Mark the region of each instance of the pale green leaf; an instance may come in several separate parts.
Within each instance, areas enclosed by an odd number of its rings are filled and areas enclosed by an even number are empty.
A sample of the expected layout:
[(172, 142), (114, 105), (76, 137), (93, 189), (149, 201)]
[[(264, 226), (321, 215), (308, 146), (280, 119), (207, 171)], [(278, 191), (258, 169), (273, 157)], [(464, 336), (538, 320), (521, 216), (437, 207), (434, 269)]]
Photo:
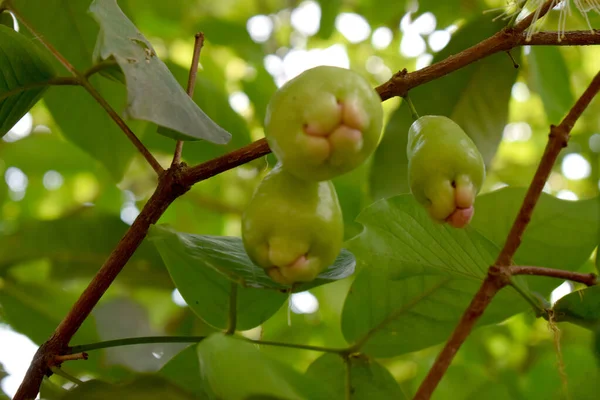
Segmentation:
[(128, 94), (128, 103), (127, 114), (133, 118), (152, 122), (171, 130), (181, 133), (184, 139), (191, 140), (201, 139), (220, 144), (226, 144), (232, 136), (216, 124), (197, 106), (175, 79), (166, 66), (157, 56), (152, 46), (121, 10), (115, 0), (95, 0), (90, 7), (90, 12), (101, 27), (95, 51), (94, 58), (104, 60), (113, 56), (125, 74)]

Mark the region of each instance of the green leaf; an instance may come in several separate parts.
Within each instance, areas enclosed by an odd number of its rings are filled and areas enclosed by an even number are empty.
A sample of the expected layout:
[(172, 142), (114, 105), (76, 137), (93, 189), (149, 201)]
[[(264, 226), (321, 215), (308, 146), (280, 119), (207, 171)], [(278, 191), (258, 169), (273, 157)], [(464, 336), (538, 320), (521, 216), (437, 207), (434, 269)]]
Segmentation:
[(32, 42), (21, 34), (6, 26), (0, 24), (0, 69), (2, 73), (0, 77), (0, 137), (4, 136), (31, 108), (41, 97), (48, 87), (47, 82), (56, 75), (51, 64)]
[(82, 399), (89, 400), (123, 399), (132, 400), (194, 400), (196, 398), (158, 375), (142, 375), (125, 384), (115, 385), (97, 380), (91, 380), (84, 383), (69, 391), (61, 400), (78, 400)]
[[(237, 286), (237, 328), (241, 330), (252, 328), (267, 320), (286, 300), (289, 289), (272, 281), (261, 268), (253, 264), (247, 256), (240, 238), (189, 234), (177, 232), (167, 226), (156, 226), (151, 228), (150, 239), (156, 246), (175, 284), (183, 297), (196, 314), (209, 324), (219, 328), (226, 328), (228, 323), (227, 317), (229, 310), (231, 289)], [(311, 288), (344, 278), (353, 273), (355, 261), (351, 253), (344, 250), (333, 265), (317, 277), (315, 281), (299, 285), (293, 288), (294, 292), (307, 290)]]
[[(420, 115), (444, 115), (454, 120), (472, 138), (488, 165), (495, 154), (508, 118), (508, 107), (512, 86), (518, 73), (505, 53), (501, 53), (486, 58), (441, 78), (415, 88), (410, 93), (411, 99)], [(408, 192), (406, 143), (408, 131), (414, 121), (404, 101), (393, 115), (385, 130), (383, 138), (374, 156), (369, 180), (371, 196), (377, 199)], [(488, 16), (484, 16), (469, 23), (455, 34), (447, 47), (434, 57), (434, 62), (440, 61), (467, 48), (490, 36), (503, 27), (503, 22), (490, 23)], [(519, 52), (514, 56), (519, 61)]]
[[(55, 286), (36, 284), (20, 284), (4, 281), (0, 289), (0, 305), (2, 305), (3, 317), (10, 324), (11, 328), (27, 336), (37, 344), (41, 344), (47, 340), (69, 310), (79, 295), (73, 291), (65, 291)], [(99, 341), (94, 324), (93, 318), (88, 318), (77, 332), (73, 341), (83, 343), (92, 343)]]
[(561, 51), (558, 47), (546, 46), (532, 46), (529, 53), (528, 58), (533, 85), (534, 90), (539, 94), (543, 103), (547, 118), (550, 123), (558, 124), (571, 108), (575, 101), (570, 84), (571, 73), (568, 68)]
[(201, 378), (202, 375), (200, 363), (197, 354), (197, 345), (192, 345), (180, 352), (165, 364), (160, 371), (159, 374), (175, 384), (202, 399), (208, 398), (204, 382)]
[[(70, 279), (93, 276), (103, 264), (127, 229), (129, 227), (116, 216), (97, 213), (92, 208), (60, 219), (47, 221), (32, 220), (21, 225), (17, 231), (3, 237), (0, 249), (0, 272), (10, 267), (27, 261), (41, 259), (50, 261), (52, 266), (50, 277), (57, 279)], [(162, 288), (172, 288), (162, 262), (156, 250), (149, 243), (142, 243), (119, 276), (119, 281), (137, 286), (154, 286)]]
[[(136, 152), (135, 148), (111, 118), (84, 89), (70, 87), (53, 87), (44, 95), (44, 102), (63, 135), (69, 140), (101, 162), (111, 174), (115, 181), (120, 181), (126, 168)], [(85, 1), (64, 2), (63, 0), (28, 0), (25, 7), (19, 1), (15, 5), (24, 18), (76, 68), (82, 72), (91, 66), (94, 43), (98, 33), (98, 28), (87, 12), (89, 2)], [(126, 105), (126, 90), (121, 84), (92, 75), (90, 81), (97, 90), (112, 106), (119, 114)], [(132, 130), (139, 135), (144, 124), (137, 121), (126, 121)], [(55, 61), (56, 68), (66, 72), (65, 68)]]
[(600, 328), (600, 286), (592, 286), (569, 294), (558, 300), (553, 306), (554, 318), (555, 322), (569, 322), (594, 331)]
[(407, 398), (394, 378), (387, 369), (376, 361), (365, 355), (352, 356), (348, 359), (349, 367), (340, 356), (333, 354), (325, 354), (313, 362), (307, 370), (306, 375), (315, 379), (326, 382), (336, 395), (330, 400), (345, 400), (347, 368), (350, 368), (350, 380), (352, 400), (403, 399)]
[(202, 139), (213, 143), (226, 144), (232, 136), (216, 124), (198, 107), (177, 82), (166, 66), (157, 56), (152, 46), (121, 10), (115, 0), (94, 0), (90, 7), (90, 12), (101, 27), (93, 58), (105, 60), (113, 56), (125, 74), (128, 94), (128, 104), (127, 113), (133, 118), (152, 122), (181, 134), (176, 139), (195, 140)]
[[(574, 271), (587, 261), (597, 244), (600, 227), (600, 217), (598, 207), (598, 198), (580, 201), (567, 201), (558, 199), (543, 192), (533, 212), (532, 218), (523, 235), (522, 242), (514, 258), (516, 264), (538, 266)], [(478, 197), (475, 204), (475, 213), (471, 225), (498, 246), (503, 246), (507, 236), (522, 204), (527, 188), (504, 188)], [(546, 296), (561, 282), (553, 278), (535, 277), (525, 277), (530, 288)]]
[(63, 398), (67, 391), (57, 384), (51, 381), (48, 377), (44, 377), (41, 384), (40, 389), (40, 398), (44, 400), (59, 400)]
[(200, 343), (197, 347), (198, 357), (201, 365), (206, 367), (202, 372), (202, 376), (215, 398), (231, 400), (238, 400), (250, 398), (307, 399), (315, 400), (332, 398), (329, 390), (329, 383), (319, 380), (315, 380), (300, 374), (287, 365), (263, 355), (253, 344), (222, 334), (214, 334)]
[(318, 37), (325, 40), (330, 38), (334, 31), (336, 18), (340, 12), (343, 2), (343, 0), (319, 0), (318, 2), (321, 9), (321, 16), (319, 29), (318, 33)]
[[(346, 340), (352, 343), (369, 338), (363, 349), (369, 355), (387, 357), (421, 349), (445, 340), (453, 329), (486, 275), (487, 269), (494, 261), (499, 249), (473, 229), (457, 229), (433, 222), (424, 209), (409, 194), (375, 202), (359, 216), (358, 221), (364, 225), (364, 231), (347, 244), (364, 269), (357, 276), (347, 297), (342, 316), (342, 329)], [(499, 292), (479, 323), (484, 324), (498, 322), (525, 309), (526, 304), (511, 287)]]

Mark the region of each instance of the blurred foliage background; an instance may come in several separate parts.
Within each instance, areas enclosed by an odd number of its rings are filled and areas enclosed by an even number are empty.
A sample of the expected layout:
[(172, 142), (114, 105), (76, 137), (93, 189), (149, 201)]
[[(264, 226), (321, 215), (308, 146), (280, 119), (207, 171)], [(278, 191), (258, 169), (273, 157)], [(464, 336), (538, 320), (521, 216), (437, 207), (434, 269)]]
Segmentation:
[[(261, 138), (266, 105), (276, 88), (306, 69), (323, 63), (355, 69), (377, 86), (403, 67), (411, 72), (476, 43), (499, 29), (504, 22), (491, 22), (500, 12), (483, 13), (505, 5), (505, 0), (390, 1), (368, 0), (219, 0), (119, 0), (120, 6), (149, 40), (180, 82), (185, 84), (192, 53), (194, 32), (202, 31), (206, 36), (194, 99), (209, 116), (234, 135), (229, 146), (185, 143), (183, 157), (190, 164), (205, 161)], [(123, 234), (155, 187), (155, 175), (102, 111), (80, 88), (54, 87), (0, 142), (0, 235), (0, 359), (9, 375), (1, 384), (6, 393), (13, 394), (35, 348), (15, 331), (39, 345), (49, 336)], [(558, 124), (600, 66), (600, 51), (593, 47), (525, 47), (511, 52), (520, 64), (517, 71), (506, 54), (495, 55), (492, 62), (480, 61), (459, 86), (453, 75), (415, 91), (414, 102), (421, 113), (459, 113), (464, 121), (481, 116), (481, 106), (495, 107), (495, 93), (506, 93), (505, 118), (490, 117), (490, 136), (477, 141), (489, 165), (483, 194), (506, 186), (527, 187), (542, 154), (550, 124)], [(536, 319), (531, 311), (472, 333), (433, 398), (561, 399), (563, 381), (557, 365), (554, 338), (545, 321)], [(144, 243), (72, 342), (77, 344), (123, 337), (151, 335), (204, 335), (212, 330), (196, 318), (180, 299), (154, 247)], [(186, 232), (217, 235), (240, 235), (240, 214), (262, 176), (275, 161), (271, 155), (201, 183), (172, 205), (160, 221)], [(249, 337), (333, 347), (345, 346), (339, 320), (351, 277), (292, 298), (290, 326), (285, 306), (263, 326), (246, 333)], [(335, 180), (347, 225), (347, 239), (361, 231), (354, 221), (359, 212), (377, 198), (406, 192), (403, 160), (405, 148), (388, 134), (402, 126), (402, 119), (410, 117), (397, 98), (384, 102), (387, 122), (385, 152), (358, 170)], [(563, 151), (544, 191), (566, 200), (591, 199), (599, 193), (600, 101), (595, 100), (575, 127), (569, 147)], [(79, 69), (89, 68), (98, 26), (86, 12), (89, 1), (15, 1), (17, 8)], [(136, 371), (156, 371), (184, 345), (141, 345), (93, 352), (90, 361), (67, 364), (66, 370), (77, 376), (119, 380)], [(595, 399), (599, 391), (597, 362), (592, 351), (592, 334), (578, 327), (561, 325), (564, 365), (571, 399)], [(408, 395), (414, 392), (440, 348), (436, 347), (382, 361)], [(164, 166), (171, 160), (175, 141), (155, 134), (156, 126), (137, 121), (130, 125)], [(263, 349), (303, 372), (319, 353), (268, 346)], [(99, 77), (92, 80), (118, 111), (125, 105), (124, 87)], [(575, 10), (567, 21), (567, 30), (588, 28), (582, 16)], [(560, 12), (554, 10), (547, 18), (543, 29), (556, 30)], [(555, 293), (555, 298), (573, 289), (566, 282)], [(600, 28), (600, 15), (589, 13), (592, 26)], [(593, 257), (580, 270), (594, 272)], [(51, 378), (55, 385), (67, 384), (60, 376)], [(470, 26), (469, 36), (459, 33)]]

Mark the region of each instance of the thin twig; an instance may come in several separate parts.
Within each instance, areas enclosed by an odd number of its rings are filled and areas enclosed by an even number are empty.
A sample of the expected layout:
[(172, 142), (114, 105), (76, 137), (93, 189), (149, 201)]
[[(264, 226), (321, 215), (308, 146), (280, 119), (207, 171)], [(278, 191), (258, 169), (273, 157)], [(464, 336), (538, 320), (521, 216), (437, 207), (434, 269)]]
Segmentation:
[(70, 354), (63, 355), (59, 355), (55, 356), (54, 360), (56, 364), (60, 364), (65, 361), (83, 360), (87, 360), (88, 358), (88, 354), (84, 352), (79, 352)]
[(68, 354), (92, 351), (95, 350), (110, 348), (133, 345), (145, 344), (168, 343), (197, 343), (205, 339), (205, 336), (153, 336), (151, 337), (137, 337), (118, 339), (93, 343), (89, 344), (73, 346), (66, 350)]
[(111, 67), (118, 66), (118, 64), (116, 60), (112, 59), (107, 59), (99, 62), (95, 64), (91, 67), (83, 72), (83, 76), (87, 78), (88, 78), (96, 73), (100, 72)]
[(25, 91), (48, 86), (76, 86), (80, 85), (79, 80), (75, 77), (56, 77), (43, 81), (30, 83), (0, 94), (0, 101)]
[(582, 283), (588, 286), (592, 286), (598, 283), (596, 274), (592, 273), (582, 273), (555, 269), (542, 267), (528, 266), (510, 266), (511, 275), (531, 275), (552, 277)]
[(55, 366), (54, 366), (50, 368), (53, 373), (64, 378), (69, 381), (77, 385), (82, 385), (84, 381), (82, 381), (70, 374), (65, 371), (59, 367)]
[[(190, 67), (186, 91), (189, 97), (193, 97), (195, 87), (200, 55), (202, 48), (204, 44), (204, 34), (201, 32), (195, 34), (195, 39), (192, 62)], [(179, 140), (176, 143), (172, 165), (178, 164), (181, 162), (181, 158), (183, 143), (183, 141)]]
[(349, 355), (347, 355), (343, 357), (345, 373), (345, 386), (344, 384), (345, 390), (345, 400), (351, 400), (352, 398), (352, 391), (351, 370), (352, 366), (351, 365), (351, 360)]
[[(125, 346), (144, 344), (165, 343), (199, 343), (207, 337), (205, 336), (151, 336), (149, 337), (135, 337), (111, 340), (69, 347), (66, 351), (66, 354), (79, 353), (79, 352), (88, 351)], [(258, 345), (283, 347), (296, 349), (339, 354), (343, 353), (345, 349), (338, 349), (323, 347), (297, 344), (268, 341), (255, 340), (243, 337), (237, 337), (240, 339)]]
[(459, 348), (466, 339), (495, 294), (502, 288), (510, 283), (510, 277), (512, 258), (521, 243), (521, 237), (531, 218), (533, 211), (542, 191), (543, 187), (562, 148), (566, 146), (569, 138), (570, 131), (577, 120), (600, 89), (600, 71), (563, 120), (559, 126), (552, 126), (547, 146), (520, 210), (514, 222), (505, 244), (496, 261), (495, 265), (491, 266), (486, 279), (467, 309), (421, 385), (414, 398), (416, 400), (428, 400), (446, 371)]

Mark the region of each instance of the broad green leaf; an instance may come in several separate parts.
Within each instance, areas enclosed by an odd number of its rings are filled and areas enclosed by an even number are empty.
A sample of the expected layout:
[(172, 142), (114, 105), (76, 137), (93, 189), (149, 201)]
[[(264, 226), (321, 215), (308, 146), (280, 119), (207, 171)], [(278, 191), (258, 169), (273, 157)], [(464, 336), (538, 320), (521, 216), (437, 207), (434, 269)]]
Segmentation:
[(183, 350), (166, 363), (159, 372), (160, 375), (174, 383), (185, 390), (203, 399), (208, 397), (206, 391), (205, 384), (201, 377), (202, 376), (200, 363), (197, 354), (197, 345), (192, 345)]
[(67, 391), (63, 388), (57, 384), (51, 381), (48, 377), (44, 377), (41, 384), (40, 389), (40, 398), (44, 400), (59, 400), (63, 398)]
[(197, 398), (179, 388), (165, 379), (157, 375), (141, 375), (132, 381), (122, 384), (115, 385), (98, 380), (93, 380), (87, 381), (66, 393), (61, 400), (104, 400), (108, 399), (121, 400), (193, 400)]
[(215, 398), (231, 400), (240, 400), (249, 398), (306, 399), (316, 400), (332, 398), (327, 381), (315, 380), (300, 374), (287, 365), (264, 355), (255, 345), (239, 339), (221, 334), (214, 334), (200, 343), (197, 347), (197, 352), (200, 363), (203, 368), (202, 376)]
[[(126, 168), (137, 150), (133, 145), (101, 106), (84, 89), (69, 87), (52, 87), (44, 96), (44, 102), (63, 135), (69, 140), (101, 162), (111, 174), (114, 180), (120, 181)], [(98, 32), (97, 25), (87, 12), (89, 1), (37, 0), (28, 0), (25, 4), (19, 0), (15, 5), (24, 18), (76, 68), (82, 71), (91, 66), (93, 49)], [(91, 83), (119, 114), (126, 105), (126, 90), (121, 84), (92, 75)], [(136, 121), (126, 121), (135, 134), (139, 135), (144, 124)], [(56, 68), (68, 73), (59, 63), (55, 62)]]
[[(349, 248), (356, 256), (357, 262), (364, 267), (355, 280), (346, 300), (342, 316), (342, 328), (345, 338), (352, 343), (370, 337), (363, 349), (366, 353), (376, 356), (392, 356), (421, 349), (443, 341), (453, 329), (486, 275), (487, 268), (493, 263), (499, 249), (473, 229), (457, 229), (433, 222), (424, 209), (409, 194), (375, 202), (359, 216), (358, 221), (365, 226), (363, 232), (348, 243)], [(506, 288), (496, 297), (482, 318), (481, 324), (498, 322), (525, 309), (527, 304), (510, 288)]]
[[(505, 53), (499, 53), (481, 60), (457, 71), (411, 90), (411, 99), (420, 115), (444, 115), (454, 120), (472, 138), (488, 165), (495, 154), (508, 116), (508, 106), (512, 87), (517, 75), (517, 71)], [(385, 130), (383, 138), (375, 154), (369, 179), (371, 196), (377, 199), (408, 192), (407, 172), (406, 137), (413, 120), (404, 101), (393, 115)], [(434, 57), (434, 62), (440, 61), (467, 48), (492, 35), (503, 26), (503, 22), (491, 23), (488, 16), (484, 16), (471, 22), (454, 34), (448, 46)], [(518, 62), (520, 52), (514, 55)]]
[(558, 300), (553, 306), (554, 318), (556, 322), (569, 322), (594, 331), (600, 328), (600, 286), (592, 286), (569, 294)]
[[(96, 213), (92, 208), (60, 219), (47, 221), (32, 220), (22, 224), (17, 231), (2, 237), (2, 246), (0, 246), (0, 272), (19, 263), (39, 259), (48, 260), (52, 266), (49, 276), (56, 279), (70, 279), (93, 276), (100, 268), (125, 232), (128, 226), (115, 216)], [(154, 286), (164, 288), (172, 288), (162, 262), (157, 252), (150, 244), (142, 243), (119, 276), (118, 281), (137, 286)]]
[(540, 95), (549, 123), (558, 124), (566, 114), (575, 102), (570, 83), (571, 72), (569, 70), (561, 51), (558, 47), (548, 46), (532, 46), (527, 58), (529, 63), (531, 78), (532, 76), (534, 90)]
[(330, 400), (344, 400), (346, 392), (347, 368), (350, 368), (349, 377), (353, 400), (405, 399), (407, 398), (389, 371), (375, 360), (363, 355), (352, 356), (348, 359), (349, 367), (340, 356), (333, 354), (325, 354), (313, 362), (306, 372), (307, 376), (327, 383), (336, 395)]
[[(37, 344), (41, 344), (47, 340), (69, 310), (79, 295), (73, 291), (61, 290), (56, 283), (51, 285), (31, 284), (20, 284), (4, 281), (0, 289), (0, 302), (3, 312), (3, 317), (13, 329), (27, 336)], [(89, 317), (77, 332), (73, 340), (82, 343), (90, 343), (97, 342), (98, 338), (92, 317)]]
[[(240, 330), (252, 328), (260, 324), (270, 317), (286, 300), (289, 288), (273, 282), (260, 267), (254, 265), (247, 256), (240, 237), (223, 237), (182, 233), (165, 226), (154, 226), (150, 232), (150, 238), (160, 253), (174, 282), (182, 296), (193, 310), (206, 322), (218, 328), (227, 328), (230, 296), (233, 287), (237, 287), (237, 326)], [(351, 253), (344, 250), (333, 265), (325, 271), (313, 282), (303, 284), (293, 288), (293, 292), (302, 291), (346, 277), (353, 273), (355, 261)]]
[[(538, 266), (574, 271), (587, 261), (597, 244), (600, 227), (600, 218), (597, 198), (580, 201), (567, 201), (558, 199), (543, 192), (533, 212), (532, 218), (524, 233), (521, 244), (514, 258), (516, 264)], [(507, 236), (520, 208), (526, 193), (526, 188), (505, 188), (477, 197), (475, 205), (475, 213), (471, 225), (499, 247), (503, 246)], [(530, 289), (539, 292), (545, 296), (561, 282), (553, 278), (535, 277), (526, 277)]]
[(0, 24), (0, 69), (2, 73), (0, 77), (0, 137), (4, 136), (31, 108), (41, 97), (48, 87), (48, 81), (55, 76), (55, 72), (51, 64), (30, 39), (4, 25)]
[(489, 400), (499, 400), (514, 399), (515, 393), (510, 393), (507, 388), (498, 377), (494, 376), (476, 364), (471, 364), (463, 363), (463, 365), (451, 365), (444, 375), (432, 398), (433, 399), (472, 400), (482, 399)]
[(157, 56), (152, 46), (121, 10), (115, 0), (93, 0), (89, 10), (101, 27), (93, 58), (103, 60), (114, 57), (125, 75), (128, 94), (128, 104), (127, 113), (133, 118), (152, 122), (168, 129), (176, 131), (183, 135), (177, 139), (194, 140), (202, 139), (213, 143), (226, 144), (232, 136), (216, 124), (198, 107), (177, 82), (166, 66)]
[(335, 20), (338, 15), (343, 4), (343, 0), (319, 0), (318, 2), (321, 9), (321, 15), (319, 28), (318, 35), (321, 39), (329, 39), (333, 33), (335, 28)]

